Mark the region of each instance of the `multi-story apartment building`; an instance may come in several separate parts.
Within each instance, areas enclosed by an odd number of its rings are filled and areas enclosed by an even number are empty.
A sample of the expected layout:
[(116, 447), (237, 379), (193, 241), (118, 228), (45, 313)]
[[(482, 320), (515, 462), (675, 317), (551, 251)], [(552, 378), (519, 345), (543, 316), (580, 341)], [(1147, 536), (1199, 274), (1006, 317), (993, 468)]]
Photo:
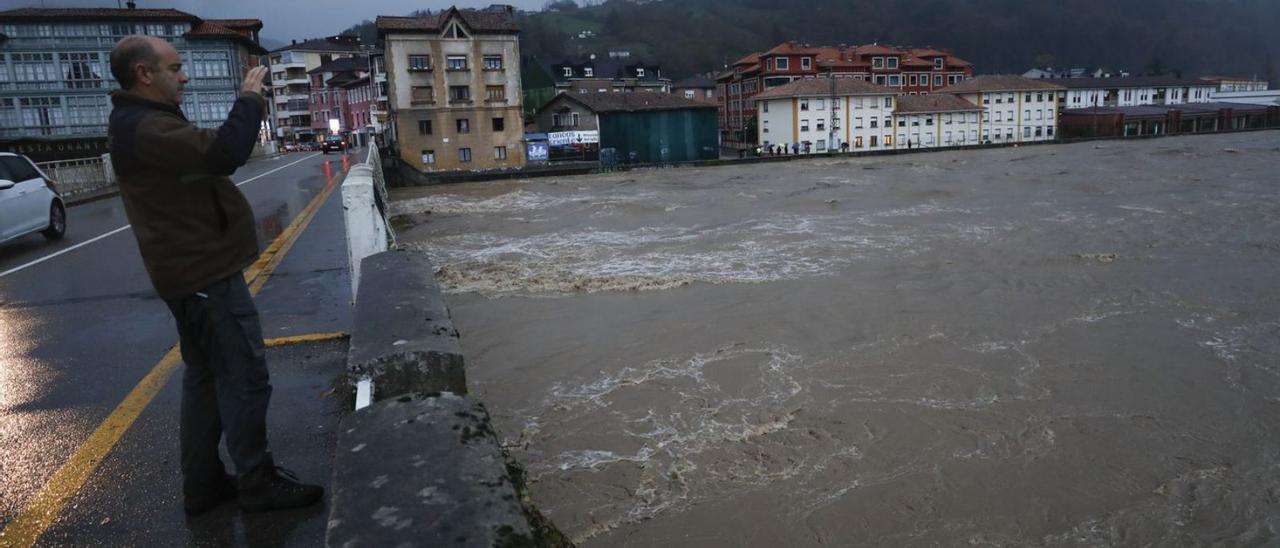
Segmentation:
[(224, 121), (237, 95), (244, 70), (258, 64), (259, 56), (266, 53), (257, 42), (262, 23), (255, 19), (218, 20), (201, 18), (175, 9), (122, 9), (88, 8), (66, 9), (24, 8), (0, 12), (0, 148), (26, 153), (38, 159), (61, 159), (94, 156), (105, 153), (107, 122), (111, 107), (107, 91), (118, 86), (110, 72), (109, 55), (116, 42), (127, 35), (142, 34), (163, 38), (173, 44), (181, 55), (190, 81), (186, 84), (182, 108), (189, 119), (200, 126), (213, 127)]
[(369, 127), (371, 139), (380, 147), (386, 144), (385, 136), (389, 127), (389, 106), (387, 77), (384, 53), (379, 49), (371, 52), (370, 59), (371, 80), (374, 88), (374, 99), (369, 106), (369, 111), (371, 122)]
[(524, 166), (522, 105), (518, 29), (510, 6), (496, 6), (481, 10), (460, 10), (455, 7), (436, 15), (421, 17), (377, 17), (376, 26), (385, 50), (390, 115), (396, 152), (403, 162), (424, 172), (512, 168)]
[(759, 117), (758, 142), (765, 146), (780, 145), (789, 152), (820, 153), (831, 151), (867, 151), (973, 145), (979, 144), (981, 107), (950, 93), (911, 95), (899, 89), (869, 83), (864, 80), (822, 77), (803, 79), (769, 89), (756, 96)]
[(973, 64), (944, 49), (903, 47), (875, 44), (858, 46), (818, 47), (787, 41), (766, 52), (751, 54), (734, 63), (731, 70), (717, 77), (718, 89), (721, 93), (721, 127), (726, 141), (736, 141), (739, 135), (748, 141), (756, 133), (748, 130), (754, 124), (756, 108), (753, 97), (760, 92), (801, 79), (830, 75), (837, 79), (848, 79), (864, 81), (898, 90), (907, 95), (936, 93), (973, 75)]
[(898, 97), (894, 113), (893, 130), (897, 137), (894, 141), (895, 148), (903, 149), (962, 146), (980, 144), (982, 108), (949, 92), (925, 95), (906, 95)]
[(557, 92), (577, 93), (630, 92), (670, 92), (672, 80), (663, 76), (660, 66), (642, 63), (624, 63), (616, 61), (599, 61), (593, 55), (578, 62), (567, 61), (551, 64), (548, 69), (555, 81), (554, 85)]
[(367, 84), (369, 62), (367, 57), (354, 56), (335, 59), (307, 72), (310, 79), (310, 101), (312, 128), (318, 134), (327, 134), (349, 136), (356, 127), (350, 111), (351, 87), (362, 80)]
[(295, 40), (289, 45), (272, 51), (268, 57), (271, 70), (270, 84), (272, 117), (277, 137), (287, 143), (303, 142), (315, 140), (317, 133), (313, 126), (312, 109), (310, 103), (311, 84), (308, 72), (337, 58), (354, 57), (363, 51), (356, 36), (333, 36), (300, 42)]
[(1110, 78), (1074, 78), (1056, 79), (1052, 81), (1066, 88), (1064, 99), (1059, 105), (1060, 109), (1069, 109), (1093, 107), (1116, 107), (1150, 105), (1167, 105), (1211, 102), (1213, 93), (1218, 89), (1218, 84), (1209, 81), (1186, 79), (1167, 76), (1131, 76)]
[(781, 145), (789, 151), (806, 152), (822, 152), (843, 150), (841, 144), (848, 143), (851, 150), (885, 150), (894, 148), (893, 118), (900, 91), (854, 79), (824, 78), (803, 79), (769, 89), (752, 97), (758, 107), (758, 125), (756, 142), (766, 146)]
[(982, 142), (1007, 143), (1052, 140), (1057, 136), (1059, 109), (1061, 105), (1061, 96), (1066, 89), (1062, 84), (1070, 79), (1033, 79), (1009, 75), (986, 75), (975, 77), (952, 86), (947, 92), (981, 107), (982, 111), (978, 129)]

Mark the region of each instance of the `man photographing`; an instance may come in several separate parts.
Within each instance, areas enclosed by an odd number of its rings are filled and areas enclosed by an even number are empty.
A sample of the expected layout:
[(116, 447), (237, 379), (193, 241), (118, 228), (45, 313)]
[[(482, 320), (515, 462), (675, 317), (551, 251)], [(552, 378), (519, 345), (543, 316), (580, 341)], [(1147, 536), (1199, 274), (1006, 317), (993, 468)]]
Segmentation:
[[(266, 66), (250, 68), (226, 122), (216, 130), (201, 129), (188, 122), (180, 108), (186, 76), (179, 53), (167, 42), (155, 37), (129, 36), (117, 43), (110, 56), (111, 71), (122, 89), (113, 93), (109, 130), (111, 157), (124, 205), (152, 284), (175, 317), (184, 364), (180, 440), (185, 512), (191, 515), (204, 513), (237, 496), (241, 510), (256, 511), (304, 506), (318, 501), (324, 492), (320, 486), (302, 484), (291, 473), (274, 465), (267, 441), (266, 416), (271, 390), (259, 317), (242, 273), (259, 255), (253, 213), (247, 200), (229, 178), (251, 156), (266, 105), (262, 93)], [(229, 476), (219, 455), (219, 443), (224, 434), (236, 474)]]

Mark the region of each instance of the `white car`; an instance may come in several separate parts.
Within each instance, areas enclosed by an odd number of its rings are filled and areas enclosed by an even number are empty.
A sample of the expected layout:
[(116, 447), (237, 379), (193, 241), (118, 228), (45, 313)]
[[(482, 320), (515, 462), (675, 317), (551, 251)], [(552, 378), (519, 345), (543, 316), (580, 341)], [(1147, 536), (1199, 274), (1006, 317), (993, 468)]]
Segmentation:
[(66, 232), (66, 215), (65, 204), (52, 179), (25, 156), (11, 153), (0, 153), (0, 243), (33, 233), (39, 232), (50, 241), (61, 239)]

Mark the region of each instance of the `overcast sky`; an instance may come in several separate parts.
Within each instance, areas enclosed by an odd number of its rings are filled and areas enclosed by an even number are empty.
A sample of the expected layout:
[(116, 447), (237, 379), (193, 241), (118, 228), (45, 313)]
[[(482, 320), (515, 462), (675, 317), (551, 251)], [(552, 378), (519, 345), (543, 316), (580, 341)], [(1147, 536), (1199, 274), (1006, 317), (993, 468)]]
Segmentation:
[[(175, 0), (137, 0), (138, 8), (173, 8), (206, 18), (256, 18), (263, 21), (262, 37), (285, 42), (294, 39), (312, 38), (335, 34), (365, 19), (373, 20), (377, 15), (404, 15), (416, 9), (443, 9), (455, 4), (461, 8), (485, 7), (495, 3), (509, 4), (521, 9), (540, 9), (547, 0), (461, 0), (453, 1), (431, 0)], [(125, 4), (124, 0), (0, 0), (0, 10), (28, 7), (115, 7)]]

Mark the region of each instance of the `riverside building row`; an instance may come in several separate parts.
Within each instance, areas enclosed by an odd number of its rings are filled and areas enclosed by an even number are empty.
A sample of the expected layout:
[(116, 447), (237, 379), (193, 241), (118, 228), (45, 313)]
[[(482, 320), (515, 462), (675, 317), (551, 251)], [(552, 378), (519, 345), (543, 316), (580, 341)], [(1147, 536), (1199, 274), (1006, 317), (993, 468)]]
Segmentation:
[(829, 76), (833, 78), (860, 81), (898, 90), (905, 95), (925, 95), (940, 91), (973, 75), (973, 64), (945, 49), (903, 47), (875, 44), (858, 46), (816, 47), (794, 42), (786, 42), (762, 53), (753, 53), (735, 62), (728, 71), (717, 76), (716, 94), (720, 102), (720, 129), (725, 142), (750, 142), (757, 130), (757, 96), (771, 89), (798, 80)]
[(1054, 139), (1057, 132), (1057, 112), (1058, 94), (1063, 88), (1052, 83), (1013, 76), (979, 76), (953, 84), (944, 93), (911, 95), (898, 89), (858, 80), (831, 78), (803, 79), (770, 89), (756, 96), (759, 124), (756, 139), (765, 147), (780, 145), (790, 152), (869, 151), (975, 145), (985, 143), (1021, 143)]

